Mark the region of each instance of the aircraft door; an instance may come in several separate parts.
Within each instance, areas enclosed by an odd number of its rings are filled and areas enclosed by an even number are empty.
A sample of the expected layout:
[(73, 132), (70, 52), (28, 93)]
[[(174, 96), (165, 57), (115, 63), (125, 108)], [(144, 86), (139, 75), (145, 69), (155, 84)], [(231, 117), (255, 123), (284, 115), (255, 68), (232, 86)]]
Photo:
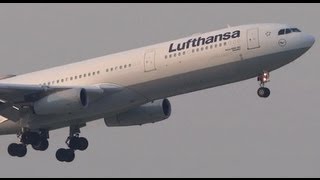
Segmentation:
[(253, 29), (249, 29), (247, 32), (247, 38), (248, 50), (259, 48), (260, 48), (259, 35), (259, 28), (255, 28)]
[(155, 51), (149, 51), (145, 53), (144, 62), (145, 72), (148, 72), (156, 70), (155, 61)]

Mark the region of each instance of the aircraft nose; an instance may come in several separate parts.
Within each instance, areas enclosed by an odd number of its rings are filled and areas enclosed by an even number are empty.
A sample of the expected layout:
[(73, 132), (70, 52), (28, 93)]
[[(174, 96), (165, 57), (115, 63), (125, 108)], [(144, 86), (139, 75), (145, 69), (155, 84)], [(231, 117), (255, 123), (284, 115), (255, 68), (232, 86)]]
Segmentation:
[(309, 47), (313, 46), (313, 45), (315, 42), (315, 37), (309, 34), (308, 33), (305, 37), (305, 41), (307, 46)]

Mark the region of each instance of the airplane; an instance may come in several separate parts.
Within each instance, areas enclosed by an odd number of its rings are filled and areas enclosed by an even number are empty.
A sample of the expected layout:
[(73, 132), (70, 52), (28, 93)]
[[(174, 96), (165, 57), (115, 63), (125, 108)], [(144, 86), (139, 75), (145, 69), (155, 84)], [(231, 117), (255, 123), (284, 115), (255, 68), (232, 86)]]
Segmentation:
[(183, 38), (84, 61), (20, 75), (5, 75), (0, 78), (0, 135), (17, 135), (19, 143), (13, 143), (8, 146), (7, 153), (13, 157), (24, 157), (27, 153), (27, 146), (30, 145), (35, 151), (46, 151), (49, 146), (49, 132), (62, 128), (69, 128), (69, 134), (66, 141), (67, 148), (61, 148), (56, 151), (56, 159), (61, 162), (72, 162), (75, 158), (75, 151), (83, 151), (87, 149), (89, 144), (87, 139), (80, 136), (80, 129), (96, 120), (103, 119), (107, 127), (142, 126), (140, 125), (155, 123), (168, 119), (172, 111), (170, 102), (168, 98), (179, 95), (241, 81), (253, 78), (257, 78), (258, 89), (257, 93), (260, 98), (268, 98), (271, 91), (265, 86), (270, 80), (270, 72), (290, 63), (297, 59), (309, 50), (315, 42), (315, 38), (293, 26), (287, 24), (271, 23), (261, 23), (236, 26), (206, 33), (199, 33)]

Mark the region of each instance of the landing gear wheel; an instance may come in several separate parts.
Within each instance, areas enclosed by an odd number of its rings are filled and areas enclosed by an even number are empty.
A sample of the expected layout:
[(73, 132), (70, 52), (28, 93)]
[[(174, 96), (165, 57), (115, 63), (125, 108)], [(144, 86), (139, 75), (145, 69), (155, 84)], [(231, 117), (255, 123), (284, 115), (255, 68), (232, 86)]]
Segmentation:
[(61, 162), (72, 162), (74, 160), (75, 156), (74, 150), (70, 149), (64, 149), (60, 148), (62, 149), (57, 150), (56, 155), (57, 160)]
[(9, 145), (7, 150), (9, 155), (12, 156), (16, 156), (17, 152), (16, 154), (16, 149), (18, 149), (17, 145), (18, 147), (18, 144), (14, 143), (13, 143)]
[(70, 139), (70, 140), (68, 144), (69, 148), (71, 149), (83, 151), (87, 149), (89, 144), (87, 139), (82, 137), (78, 138), (80, 137), (73, 137), (71, 138)]
[(258, 89), (257, 93), (259, 97), (265, 98), (269, 97), (271, 92), (270, 91), (268, 88), (262, 87)]
[(27, 148), (26, 145), (22, 144), (18, 144), (14, 143), (12, 145), (11, 143), (8, 147), (8, 151), (9, 155), (15, 157), (15, 156), (18, 157), (22, 157), (26, 156), (27, 152)]
[(63, 148), (59, 149), (58, 149), (56, 153), (56, 159), (61, 162), (64, 162), (64, 153), (65, 149), (61, 149)]
[(66, 153), (66, 157), (65, 161), (67, 162), (71, 162), (75, 159), (75, 155), (74, 150), (70, 149), (68, 149), (64, 152)]
[(49, 145), (49, 143), (47, 139), (42, 139), (39, 143), (35, 145), (36, 144), (32, 144), (33, 149), (39, 151), (44, 151), (48, 149)]
[(80, 137), (79, 140), (80, 145), (78, 149), (81, 151), (83, 151), (87, 149), (89, 145), (89, 143), (87, 139), (83, 137)]
[(27, 148), (26, 145), (22, 144), (18, 144), (17, 155), (17, 157), (21, 157), (19, 158), (26, 156), (27, 152)]

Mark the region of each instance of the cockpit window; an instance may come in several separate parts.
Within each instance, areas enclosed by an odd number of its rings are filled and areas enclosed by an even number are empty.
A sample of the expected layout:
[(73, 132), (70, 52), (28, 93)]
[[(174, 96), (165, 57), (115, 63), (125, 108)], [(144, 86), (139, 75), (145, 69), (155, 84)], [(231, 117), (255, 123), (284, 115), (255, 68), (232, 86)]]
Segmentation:
[(295, 32), (302, 32), (297, 28), (288, 28), (286, 29), (281, 29), (278, 33), (279, 37), (280, 35), (289, 34)]
[(286, 29), (286, 33), (284, 34), (288, 34), (292, 32), (291, 29)]
[(279, 35), (284, 35), (285, 33), (285, 29), (281, 29), (278, 34)]
[(292, 28), (292, 30), (291, 28), (292, 32), (302, 32), (297, 28)]

